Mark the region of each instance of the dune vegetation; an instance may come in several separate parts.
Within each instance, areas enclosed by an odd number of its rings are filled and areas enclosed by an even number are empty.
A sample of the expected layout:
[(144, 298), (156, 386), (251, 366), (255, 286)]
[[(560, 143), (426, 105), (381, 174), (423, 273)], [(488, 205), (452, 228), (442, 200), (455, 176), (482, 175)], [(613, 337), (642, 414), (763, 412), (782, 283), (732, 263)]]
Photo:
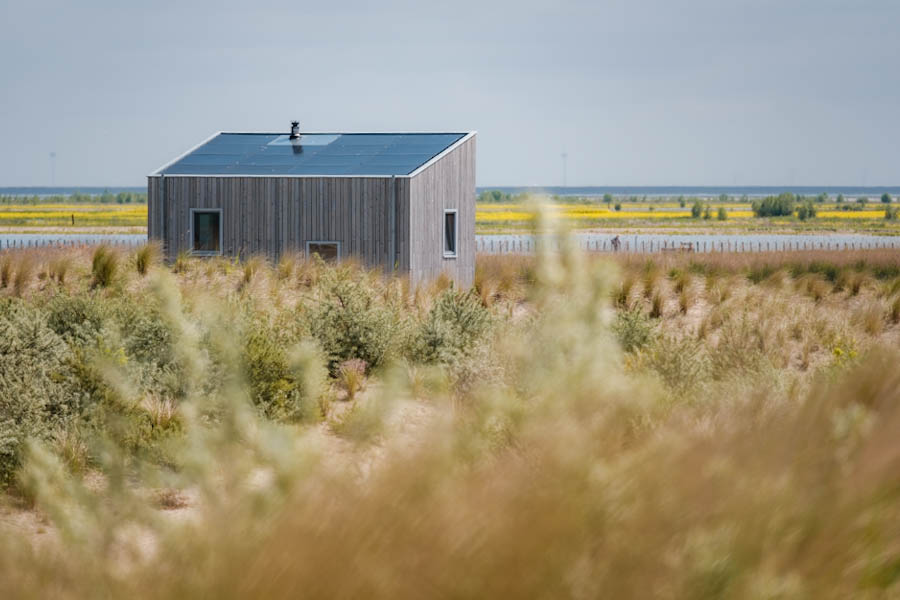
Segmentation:
[(890, 598), (900, 591), (900, 252), (886, 251), (591, 257), (565, 249), (537, 256), (480, 256), (472, 291), (441, 280), (417, 288), (348, 263), (333, 266), (288, 255), (278, 262), (185, 258), (163, 265), (156, 249), (32, 250), (0, 252), (0, 520), (0, 598), (339, 597)]

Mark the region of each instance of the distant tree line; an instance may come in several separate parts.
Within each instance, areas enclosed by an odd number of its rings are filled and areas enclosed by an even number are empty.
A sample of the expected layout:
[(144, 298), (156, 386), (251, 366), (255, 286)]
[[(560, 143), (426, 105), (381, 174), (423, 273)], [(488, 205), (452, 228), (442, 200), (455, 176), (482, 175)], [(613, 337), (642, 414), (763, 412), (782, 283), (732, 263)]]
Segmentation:
[(802, 221), (816, 217), (818, 212), (816, 205), (824, 203), (828, 195), (820, 195), (815, 198), (815, 203), (812, 198), (787, 193), (783, 193), (776, 196), (770, 196), (754, 202), (751, 205), (755, 217), (767, 217), (792, 216), (796, 213), (797, 218)]
[(792, 216), (797, 198), (791, 193), (783, 193), (777, 196), (771, 196), (752, 202), (751, 206), (753, 212), (756, 217)]
[(527, 196), (527, 194), (511, 194), (497, 190), (484, 190), (477, 197), (477, 202), (482, 203), (513, 203), (524, 200)]
[(67, 195), (49, 195), (45, 196), (31, 195), (0, 195), (0, 204), (13, 205), (29, 204), (33, 205), (46, 204), (147, 204), (147, 193), (121, 192), (114, 194), (106, 191), (101, 194), (84, 194), (77, 192)]

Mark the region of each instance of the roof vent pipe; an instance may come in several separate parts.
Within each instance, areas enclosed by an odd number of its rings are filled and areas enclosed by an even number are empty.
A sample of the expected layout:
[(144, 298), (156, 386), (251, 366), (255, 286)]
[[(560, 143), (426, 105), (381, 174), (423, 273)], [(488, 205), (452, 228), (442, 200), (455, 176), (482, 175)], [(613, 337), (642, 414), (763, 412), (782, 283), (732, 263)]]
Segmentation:
[(291, 121), (291, 128), (290, 139), (295, 140), (300, 138), (299, 127), (299, 121)]

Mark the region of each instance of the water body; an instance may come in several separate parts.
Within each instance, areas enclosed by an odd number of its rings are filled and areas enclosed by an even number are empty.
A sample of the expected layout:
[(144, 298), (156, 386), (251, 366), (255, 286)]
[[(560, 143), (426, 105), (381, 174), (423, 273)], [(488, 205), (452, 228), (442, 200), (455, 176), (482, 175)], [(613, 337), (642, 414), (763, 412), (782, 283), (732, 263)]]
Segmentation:
[[(814, 249), (829, 250), (891, 248), (900, 248), (900, 238), (860, 234), (672, 234), (618, 234), (620, 252), (648, 253), (687, 247), (696, 252), (719, 252), (723, 251), (754, 252)], [(476, 252), (491, 254), (522, 253), (534, 252), (536, 242), (556, 244), (547, 237), (524, 234), (476, 235)], [(577, 233), (572, 236), (580, 248), (590, 251), (612, 251), (614, 233)]]

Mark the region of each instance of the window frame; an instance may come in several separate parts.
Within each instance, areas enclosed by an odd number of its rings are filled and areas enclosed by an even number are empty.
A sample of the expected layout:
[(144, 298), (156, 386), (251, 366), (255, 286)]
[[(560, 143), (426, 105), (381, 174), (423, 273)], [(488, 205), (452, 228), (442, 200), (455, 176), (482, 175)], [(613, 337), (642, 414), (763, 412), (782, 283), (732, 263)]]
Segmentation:
[[(444, 259), (454, 259), (458, 258), (459, 234), (458, 208), (443, 209), (442, 230), (442, 254)], [(447, 239), (446, 235), (447, 217), (448, 213), (454, 215), (453, 221), (454, 225), (453, 229), (454, 241), (453, 247), (455, 249), (451, 252), (446, 251), (446, 243)]]
[(307, 240), (305, 244), (306, 254), (307, 261), (313, 257), (310, 251), (310, 245), (314, 244), (318, 244), (322, 245), (329, 244), (336, 245), (337, 250), (337, 254), (335, 260), (337, 263), (341, 262), (342, 257), (341, 246), (341, 242), (336, 240)]
[[(223, 208), (190, 208), (190, 214), (189, 235), (190, 251), (192, 256), (219, 256), (223, 254), (224, 248), (224, 239), (223, 235), (224, 229)], [(217, 213), (219, 217), (219, 236), (218, 251), (195, 250), (194, 246), (195, 240), (194, 236), (195, 220), (195, 213)]]

